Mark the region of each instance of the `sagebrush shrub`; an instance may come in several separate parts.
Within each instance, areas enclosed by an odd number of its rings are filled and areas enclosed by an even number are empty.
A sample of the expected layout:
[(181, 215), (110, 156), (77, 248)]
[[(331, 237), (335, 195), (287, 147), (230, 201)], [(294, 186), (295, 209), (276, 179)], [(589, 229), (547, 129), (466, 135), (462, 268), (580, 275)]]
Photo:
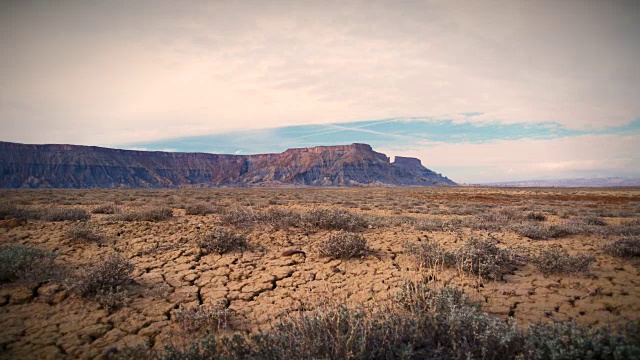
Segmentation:
[(417, 244), (411, 243), (405, 244), (405, 252), (415, 257), (422, 268), (430, 269), (436, 269), (439, 267), (449, 267), (455, 265), (456, 257), (454, 253), (447, 251), (437, 242), (428, 239)]
[(326, 257), (347, 259), (353, 257), (364, 255), (368, 249), (366, 240), (362, 235), (343, 231), (339, 231), (339, 232), (332, 234), (324, 241), (319, 244), (318, 248), (320, 255)]
[(131, 275), (135, 267), (132, 262), (118, 254), (112, 254), (87, 269), (79, 276), (71, 280), (70, 288), (85, 297), (93, 297), (116, 291), (122, 288), (122, 286), (133, 282)]
[(94, 228), (88, 225), (89, 224), (79, 223), (80, 224), (75, 224), (71, 226), (67, 232), (68, 237), (73, 240), (77, 241), (96, 242), (96, 243), (100, 242), (105, 238), (100, 234), (95, 232)]
[(303, 220), (308, 227), (329, 230), (359, 231), (366, 228), (368, 224), (366, 220), (363, 216), (341, 209), (317, 208), (303, 214)]
[(626, 238), (620, 239), (604, 247), (604, 251), (608, 254), (616, 257), (627, 258), (640, 257), (640, 238), (636, 237), (631, 238)]
[(512, 273), (517, 267), (519, 263), (519, 258), (516, 252), (509, 248), (499, 248), (495, 239), (490, 238), (486, 239), (473, 237), (466, 242), (464, 246), (455, 253), (455, 262), (463, 271), (477, 275), (489, 279), (501, 279), (506, 274)]
[(567, 273), (572, 274), (587, 272), (591, 264), (595, 261), (594, 257), (583, 254), (571, 255), (565, 249), (553, 248), (548, 248), (540, 251), (537, 255), (532, 257), (531, 261), (539, 271), (545, 275), (561, 273)]
[(230, 230), (220, 227), (218, 227), (212, 232), (205, 234), (196, 241), (201, 250), (206, 253), (215, 253), (222, 254), (232, 250), (245, 248), (247, 244), (247, 240), (245, 235), (232, 230)]
[(121, 210), (119, 207), (112, 203), (110, 204), (106, 204), (100, 205), (92, 210), (92, 213), (97, 214), (116, 214), (120, 212)]
[(54, 262), (55, 254), (51, 252), (23, 245), (11, 245), (0, 249), (0, 283), (5, 282), (25, 281), (32, 282), (39, 282), (56, 280), (60, 280), (64, 275), (64, 268), (57, 266)]
[(542, 224), (530, 222), (524, 223), (512, 226), (511, 229), (518, 234), (534, 240), (540, 240), (552, 238), (561, 238), (579, 233), (575, 226), (574, 227), (570, 227), (565, 224)]
[(217, 212), (217, 208), (211, 204), (207, 203), (192, 203), (194, 204), (189, 204), (185, 207), (185, 211), (186, 215), (205, 215), (212, 214)]
[(181, 330), (188, 333), (207, 332), (213, 332), (227, 329), (229, 317), (231, 312), (226, 306), (224, 302), (219, 302), (215, 304), (204, 304), (192, 306), (186, 306), (182, 303), (179, 308), (173, 311), (173, 318), (179, 325)]
[(165, 207), (160, 207), (156, 208), (146, 209), (143, 210), (117, 213), (110, 216), (109, 219), (116, 221), (145, 221), (154, 222), (167, 220), (173, 217), (173, 212), (171, 208)]
[(78, 208), (49, 208), (47, 209), (43, 209), (39, 211), (39, 219), (45, 221), (50, 221), (54, 222), (61, 221), (83, 221), (89, 219), (90, 215), (86, 210)]

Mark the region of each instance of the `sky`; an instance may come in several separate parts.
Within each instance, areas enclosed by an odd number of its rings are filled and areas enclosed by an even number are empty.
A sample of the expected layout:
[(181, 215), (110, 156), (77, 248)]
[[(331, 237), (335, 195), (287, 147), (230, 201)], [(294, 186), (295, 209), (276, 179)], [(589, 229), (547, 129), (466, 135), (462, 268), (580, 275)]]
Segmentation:
[(19, 1), (3, 0), (0, 9), (0, 141), (31, 143), (66, 143), (136, 149), (248, 154), (283, 151), (287, 148), (365, 142), (390, 156), (418, 156), (424, 165), (459, 182), (474, 183), (534, 179), (613, 176), (640, 177), (640, 40), (640, 1), (561, 0), (557, 1), (303, 1), (149, 1), (95, 0)]

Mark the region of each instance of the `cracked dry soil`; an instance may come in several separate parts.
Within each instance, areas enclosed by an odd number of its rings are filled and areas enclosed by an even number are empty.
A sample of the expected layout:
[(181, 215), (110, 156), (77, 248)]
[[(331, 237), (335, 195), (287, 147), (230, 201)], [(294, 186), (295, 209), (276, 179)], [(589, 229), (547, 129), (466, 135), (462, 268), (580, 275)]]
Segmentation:
[[(68, 230), (76, 222), (4, 221), (0, 231), (0, 245), (23, 244), (53, 251), (57, 254), (56, 262), (77, 270), (96, 262), (115, 251), (132, 261), (134, 283), (126, 286), (127, 306), (111, 310), (69, 291), (60, 283), (23, 284), (5, 283), (0, 289), (0, 358), (101, 358), (109, 349), (142, 345), (160, 349), (180, 331), (172, 312), (181, 305), (212, 304), (221, 301), (231, 312), (229, 331), (248, 332), (267, 327), (276, 320), (296, 311), (311, 309), (321, 302), (332, 302), (376, 304), (393, 299), (405, 279), (421, 271), (412, 255), (405, 252), (404, 243), (418, 243), (428, 238), (450, 249), (458, 248), (472, 235), (493, 236), (503, 245), (521, 246), (530, 250), (557, 247), (594, 256), (595, 260), (587, 274), (557, 275), (544, 276), (530, 264), (523, 265), (500, 281), (484, 280), (462, 274), (454, 269), (432, 269), (435, 286), (448, 284), (461, 286), (490, 313), (506, 318), (512, 315), (523, 327), (531, 322), (573, 320), (594, 325), (611, 324), (640, 319), (640, 279), (637, 259), (618, 259), (602, 252), (602, 247), (618, 237), (585, 234), (550, 240), (532, 240), (508, 230), (489, 232), (462, 226), (435, 231), (416, 230), (407, 219), (460, 218), (474, 216), (470, 209), (480, 212), (496, 207), (523, 206), (548, 213), (548, 222), (560, 221), (562, 212), (578, 215), (598, 210), (625, 211), (622, 217), (609, 216), (603, 219), (612, 226), (629, 218), (637, 220), (640, 215), (640, 190), (529, 189), (411, 188), (405, 189), (234, 189), (132, 190), (68, 190), (2, 191), (4, 200), (28, 207), (79, 207), (90, 211), (100, 204), (116, 203), (124, 210), (163, 205), (173, 208), (174, 216), (166, 221), (113, 221), (105, 214), (93, 214), (87, 222), (104, 237), (102, 243), (80, 242), (69, 239)], [(372, 224), (362, 232), (371, 250), (364, 256), (345, 260), (319, 257), (316, 246), (332, 231), (299, 227), (278, 229), (266, 222), (237, 227), (222, 223), (220, 213), (234, 204), (253, 209), (280, 208), (303, 212), (316, 207), (343, 208), (357, 214), (377, 216), (371, 219), (394, 219), (384, 224)], [(201, 253), (195, 239), (221, 225), (245, 233), (249, 244), (247, 248), (220, 255)], [(186, 215), (184, 208), (193, 201), (214, 204), (220, 211), (207, 215)], [(301, 249), (307, 254), (282, 255), (284, 250)]]

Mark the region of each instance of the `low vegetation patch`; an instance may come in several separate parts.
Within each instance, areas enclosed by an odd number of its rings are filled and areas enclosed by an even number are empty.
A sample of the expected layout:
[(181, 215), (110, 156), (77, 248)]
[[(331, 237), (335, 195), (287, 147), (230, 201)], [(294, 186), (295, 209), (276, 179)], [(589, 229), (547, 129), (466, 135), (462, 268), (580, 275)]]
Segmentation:
[(224, 302), (219, 302), (213, 305), (209, 304), (204, 304), (193, 306), (186, 306), (182, 303), (179, 308), (173, 311), (173, 319), (178, 323), (181, 330), (187, 333), (205, 333), (216, 332), (227, 329), (230, 312), (226, 307)]
[(75, 241), (90, 242), (98, 243), (103, 241), (104, 237), (103, 235), (96, 232), (93, 227), (85, 223), (79, 223), (71, 226), (67, 232), (67, 236), (71, 239)]
[(206, 234), (197, 240), (197, 243), (203, 253), (213, 253), (222, 254), (233, 250), (245, 248), (247, 245), (247, 240), (245, 235), (235, 231), (220, 227), (218, 227), (212, 232)]
[(62, 269), (54, 264), (55, 253), (23, 245), (10, 245), (0, 249), (0, 283), (15, 282), (40, 282), (58, 280), (62, 277)]
[(552, 238), (561, 238), (579, 233), (575, 226), (572, 227), (565, 224), (543, 224), (531, 222), (527, 222), (510, 227), (512, 228), (510, 229), (522, 236), (527, 237), (533, 240), (540, 240)]
[(502, 279), (505, 274), (510, 274), (515, 271), (521, 260), (516, 251), (510, 248), (501, 248), (497, 246), (497, 240), (490, 238), (481, 238), (473, 237), (466, 242), (464, 246), (455, 253), (455, 262), (463, 271), (489, 279)]
[(188, 204), (185, 208), (186, 215), (206, 215), (210, 214), (217, 213), (218, 211), (217, 207), (209, 203), (196, 203), (192, 204)]
[(351, 308), (344, 305), (327, 305), (314, 310), (292, 315), (274, 324), (271, 328), (253, 335), (237, 335), (230, 337), (213, 333), (185, 347), (166, 346), (162, 359), (533, 359), (608, 359), (631, 359), (640, 356), (637, 327), (617, 333), (607, 328), (591, 328), (570, 322), (534, 325), (524, 330), (518, 329), (514, 321), (508, 321), (483, 313), (479, 305), (470, 301), (467, 295), (459, 288), (449, 287), (434, 291), (421, 282), (407, 282), (395, 303), (379, 309), (361, 307)]
[(159, 208), (154, 208), (136, 211), (127, 212), (123, 212), (111, 215), (109, 219), (116, 221), (145, 221), (154, 222), (167, 220), (173, 217), (173, 212), (171, 208), (165, 207), (157, 207)]
[(432, 269), (436, 270), (442, 267), (450, 267), (456, 264), (456, 257), (455, 253), (447, 251), (437, 242), (428, 239), (417, 244), (413, 243), (409, 243), (405, 244), (405, 252), (415, 257), (420, 265), (424, 269)]
[(115, 214), (120, 213), (121, 209), (116, 205), (112, 203), (108, 204), (106, 204), (100, 205), (92, 210), (93, 215), (94, 214)]
[(109, 309), (116, 308), (124, 304), (128, 295), (124, 286), (133, 282), (131, 275), (135, 267), (132, 262), (118, 254), (112, 254), (85, 270), (79, 275), (68, 280), (68, 288), (84, 297), (93, 299)]
[(481, 238), (473, 237), (467, 241), (463, 247), (456, 251), (445, 251), (440, 244), (429, 240), (423, 241), (418, 244), (409, 244), (405, 245), (406, 252), (415, 256), (422, 267), (428, 269), (436, 269), (439, 267), (456, 267), (467, 273), (477, 275), (489, 279), (502, 279), (505, 274), (511, 274), (522, 263), (524, 259), (518, 255), (516, 251), (510, 248), (499, 248), (495, 239), (489, 238)]
[(542, 250), (535, 256), (530, 259), (531, 261), (539, 271), (545, 275), (563, 273), (574, 274), (587, 272), (591, 264), (595, 261), (594, 257), (582, 254), (574, 255), (570, 255), (565, 249), (555, 248), (548, 248)]
[(631, 258), (640, 257), (640, 238), (636, 237), (631, 238), (626, 238), (620, 239), (604, 247), (604, 251), (608, 254), (612, 256), (623, 258)]
[(303, 214), (303, 220), (308, 227), (329, 230), (341, 230), (353, 232), (362, 230), (367, 228), (368, 224), (366, 220), (363, 216), (341, 209), (317, 208)]
[(363, 255), (367, 252), (368, 248), (366, 240), (362, 235), (344, 231), (339, 231), (339, 232), (332, 234), (324, 241), (318, 245), (318, 250), (321, 256), (337, 259), (346, 259)]

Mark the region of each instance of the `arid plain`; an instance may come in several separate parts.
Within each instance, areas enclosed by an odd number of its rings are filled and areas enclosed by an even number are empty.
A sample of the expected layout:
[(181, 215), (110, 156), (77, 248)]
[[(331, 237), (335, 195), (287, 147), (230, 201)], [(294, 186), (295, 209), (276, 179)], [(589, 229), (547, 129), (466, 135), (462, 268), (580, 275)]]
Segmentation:
[[(329, 304), (376, 307), (395, 302), (408, 280), (424, 282), (434, 289), (457, 285), (485, 311), (502, 319), (513, 318), (519, 326), (571, 320), (592, 326), (613, 326), (640, 320), (640, 189), (555, 189), (446, 187), (438, 188), (348, 188), (121, 190), (36, 190), (0, 191), (0, 242), (3, 265), (0, 293), (0, 358), (93, 358), (127, 348), (149, 348), (161, 351), (166, 344), (180, 345), (201, 332), (252, 333), (270, 328), (276, 321)], [(8, 263), (20, 258), (14, 267)]]

